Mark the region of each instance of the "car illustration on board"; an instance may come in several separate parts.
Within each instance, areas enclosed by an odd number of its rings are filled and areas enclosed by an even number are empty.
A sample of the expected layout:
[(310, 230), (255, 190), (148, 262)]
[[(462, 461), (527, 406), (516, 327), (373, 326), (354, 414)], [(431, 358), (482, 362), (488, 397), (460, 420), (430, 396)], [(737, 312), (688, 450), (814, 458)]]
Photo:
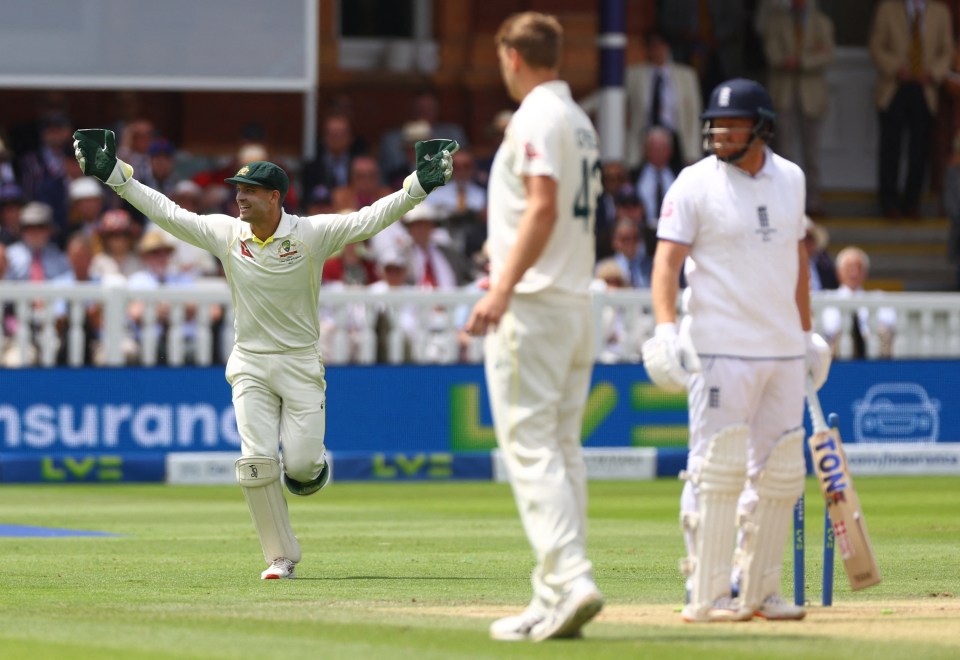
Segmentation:
[(863, 398), (855, 401), (853, 405), (854, 419), (854, 435), (857, 442), (934, 442), (938, 439), (940, 400), (930, 398), (923, 387), (915, 383), (894, 382), (877, 384), (870, 387)]

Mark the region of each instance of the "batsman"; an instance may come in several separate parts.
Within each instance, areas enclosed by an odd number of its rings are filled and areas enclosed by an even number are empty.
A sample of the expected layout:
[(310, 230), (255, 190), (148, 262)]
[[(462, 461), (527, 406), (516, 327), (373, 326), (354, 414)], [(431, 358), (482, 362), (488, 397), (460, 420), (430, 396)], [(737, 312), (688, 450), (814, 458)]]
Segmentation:
[(331, 478), (325, 448), (326, 384), (324, 362), (319, 350), (319, 295), (323, 262), (347, 244), (362, 241), (395, 222), (452, 177), (452, 155), (460, 147), (454, 140), (431, 140), (416, 143), (416, 171), (407, 176), (401, 189), (358, 211), (347, 214), (301, 217), (285, 212), (282, 204), (290, 186), (286, 172), (274, 163), (259, 160), (245, 165), (225, 181), (235, 185), (239, 217), (216, 214), (200, 215), (185, 210), (160, 193), (135, 180), (133, 168), (116, 157), (114, 132), (102, 129), (84, 129), (74, 133), (75, 154), (84, 174), (98, 178), (159, 226), (184, 241), (210, 252), (221, 261), (231, 290), (235, 320), (235, 344), (226, 366), (241, 443), (241, 456), (236, 462), (236, 474), (250, 511), (267, 565), (261, 579), (293, 578), (302, 551), (292, 529), (281, 483), (294, 495), (305, 496), (321, 490)]
[[(681, 521), (687, 553), (680, 566), (686, 578), (687, 602), (681, 616), (687, 622), (804, 618), (805, 610), (780, 597), (781, 566), (794, 506), (803, 489), (805, 476), (803, 415), (805, 384), (808, 374), (819, 388), (826, 379), (831, 359), (827, 343), (811, 330), (808, 263), (804, 243), (805, 180), (801, 168), (775, 154), (768, 146), (774, 132), (775, 117), (769, 93), (753, 80), (735, 79), (716, 86), (702, 115), (705, 158), (684, 169), (666, 194), (660, 213), (652, 280), (655, 335), (643, 345), (644, 366), (653, 382), (674, 393), (687, 390), (689, 417), (689, 448), (681, 500)], [(682, 271), (689, 285), (683, 296), (686, 315), (677, 327), (677, 295)]]

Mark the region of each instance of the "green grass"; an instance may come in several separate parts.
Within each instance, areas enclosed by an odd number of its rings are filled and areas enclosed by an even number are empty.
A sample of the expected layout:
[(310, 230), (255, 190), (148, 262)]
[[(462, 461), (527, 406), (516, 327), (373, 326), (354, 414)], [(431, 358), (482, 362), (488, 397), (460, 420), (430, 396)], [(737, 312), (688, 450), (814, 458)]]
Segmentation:
[[(837, 556), (834, 620), (816, 611), (803, 623), (681, 626), (675, 623), (684, 588), (676, 564), (683, 551), (678, 522), (679, 481), (591, 484), (590, 555), (609, 606), (582, 641), (510, 644), (490, 642), (486, 630), (493, 615), (520, 609), (529, 598), (531, 557), (507, 486), (493, 483), (337, 484), (315, 497), (290, 500), (291, 515), (305, 554), (295, 581), (259, 581), (263, 562), (242, 496), (237, 487), (129, 486), (3, 486), (0, 492), (0, 523), (101, 530), (123, 535), (110, 538), (0, 538), (0, 658), (417, 658), (748, 658), (803, 658), (832, 655), (854, 644), (857, 658), (956, 658), (960, 650), (957, 597), (960, 592), (960, 482), (954, 478), (861, 478), (856, 480), (885, 582), (877, 587), (851, 594)], [(808, 595), (819, 598), (822, 505), (812, 480), (808, 482)], [(908, 637), (921, 622), (908, 612), (915, 603), (947, 607), (933, 634)], [(857, 633), (858, 625), (835, 629), (847, 619), (843, 607), (859, 603), (880, 625), (878, 634)], [(785, 593), (792, 594), (792, 572), (786, 567)]]

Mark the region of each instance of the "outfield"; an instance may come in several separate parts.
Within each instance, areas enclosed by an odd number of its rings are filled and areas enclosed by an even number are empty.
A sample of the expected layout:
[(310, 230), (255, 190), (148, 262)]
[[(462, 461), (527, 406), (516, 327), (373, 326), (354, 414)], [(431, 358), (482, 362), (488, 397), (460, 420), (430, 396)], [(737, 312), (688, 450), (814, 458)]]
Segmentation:
[[(337, 658), (428, 659), (530, 657), (597, 658), (795, 658), (851, 656), (859, 658), (951, 658), (960, 656), (960, 490), (957, 478), (935, 478), (859, 478), (857, 482), (885, 582), (857, 595), (850, 592), (838, 558), (834, 608), (812, 607), (805, 622), (685, 625), (678, 620), (683, 584), (676, 565), (682, 551), (677, 512), (678, 481), (591, 483), (591, 553), (608, 605), (580, 641), (511, 644), (490, 642), (486, 631), (491, 618), (518, 611), (528, 598), (531, 561), (507, 485), (490, 483), (335, 484), (316, 497), (291, 501), (291, 516), (305, 552), (297, 581), (259, 581), (263, 563), (243, 498), (237, 487), (134, 486), (2, 486), (0, 525), (29, 525), (110, 532), (120, 536), (46, 538), (0, 537), (3, 566), (0, 588), (0, 658)], [(808, 598), (819, 598), (820, 502), (815, 483), (808, 481)]]

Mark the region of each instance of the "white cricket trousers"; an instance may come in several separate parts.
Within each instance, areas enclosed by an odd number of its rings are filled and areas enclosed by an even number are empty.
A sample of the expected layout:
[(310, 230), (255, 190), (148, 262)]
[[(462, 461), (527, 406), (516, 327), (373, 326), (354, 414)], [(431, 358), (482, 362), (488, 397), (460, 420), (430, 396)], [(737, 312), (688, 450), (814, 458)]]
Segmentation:
[(566, 295), (541, 293), (529, 295), (515, 294), (497, 329), (485, 337), (485, 371), (498, 445), (503, 455), (522, 524), (535, 555), (536, 565), (532, 577), (535, 605), (547, 609), (557, 602), (564, 588), (580, 575), (592, 576), (592, 564), (586, 557), (586, 473), (580, 440), (582, 420), (588, 394), (594, 354), (592, 306), (589, 299)]
[(283, 452), (283, 470), (296, 481), (307, 482), (317, 478), (323, 466), (325, 426), (325, 369), (319, 352), (316, 348), (280, 353), (263, 354), (247, 352), (235, 347), (226, 364), (226, 378), (232, 388), (232, 395), (241, 442), (241, 456), (262, 456), (278, 458), (281, 445)]
[[(758, 497), (754, 486), (756, 478), (763, 469), (776, 442), (785, 434), (802, 426), (805, 391), (805, 362), (803, 358), (789, 359), (747, 359), (707, 356), (702, 358), (702, 371), (691, 375), (688, 381), (689, 443), (687, 471), (692, 474), (697, 473), (713, 437), (724, 428), (745, 423), (749, 430), (747, 446), (747, 482), (738, 504), (738, 510), (753, 512)], [(681, 512), (696, 512), (696, 496), (694, 484), (687, 480), (681, 498)]]

